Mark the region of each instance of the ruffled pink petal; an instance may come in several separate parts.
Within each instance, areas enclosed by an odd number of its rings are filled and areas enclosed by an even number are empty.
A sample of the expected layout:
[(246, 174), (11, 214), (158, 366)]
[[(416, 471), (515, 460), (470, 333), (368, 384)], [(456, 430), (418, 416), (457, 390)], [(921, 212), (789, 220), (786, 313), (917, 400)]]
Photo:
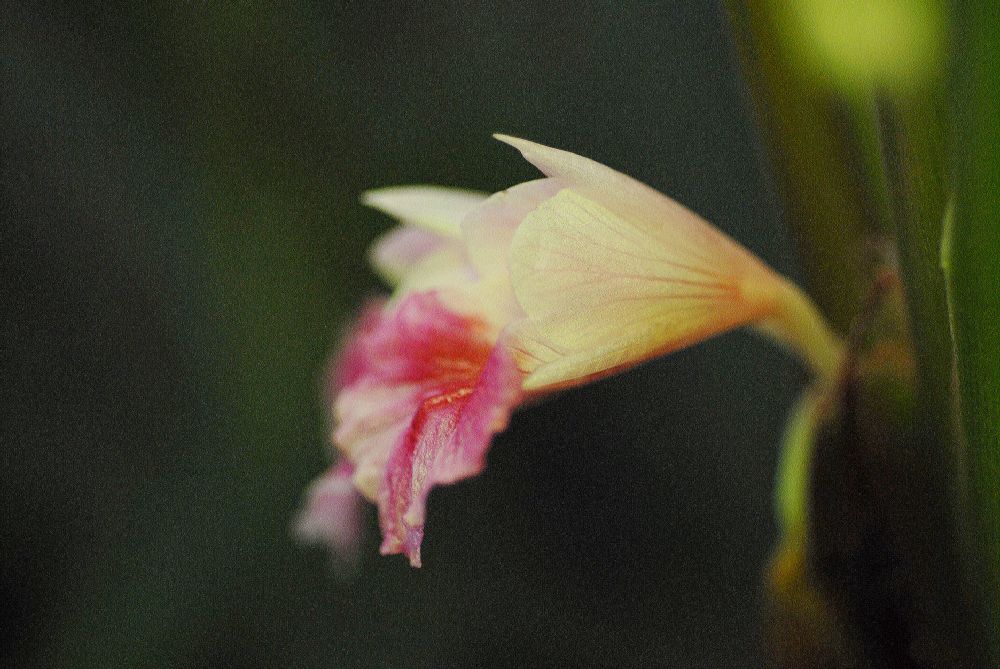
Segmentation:
[(293, 528), (296, 535), (303, 543), (325, 543), (342, 564), (352, 564), (356, 560), (361, 531), (361, 498), (352, 485), (353, 466), (343, 459), (310, 485), (307, 491), (307, 501)]
[(496, 345), (497, 329), (482, 320), (451, 310), (436, 292), (407, 294), (400, 302), (381, 305), (375, 312), (367, 311), (347, 342), (334, 374), (340, 382), (333, 405), (334, 428), (333, 441), (339, 451), (353, 466), (353, 487), (380, 506), (384, 553), (406, 553), (413, 565), (419, 565), (427, 494), (434, 485), (453, 482), (480, 472), (492, 435), (506, 426), (511, 411), (520, 399), (521, 377), (507, 345)]
[(386, 463), (393, 449), (407, 429), (416, 409), (421, 403), (425, 390), (417, 384), (392, 385), (374, 384), (365, 379), (342, 392), (337, 398), (335, 409), (338, 424), (333, 435), (333, 442), (343, 454), (355, 464), (354, 483), (360, 493), (373, 502), (377, 502), (378, 491)]
[(493, 435), (506, 427), (512, 410), (520, 399), (520, 374), (506, 345), (501, 343), (494, 348), (480, 374), (471, 384), (456, 383), (438, 388), (423, 401), (408, 429), (388, 460), (380, 494), (380, 522), (384, 537), (381, 549), (383, 554), (405, 553), (414, 567), (421, 565), (420, 549), (424, 530), (426, 502), (431, 489), (438, 484), (450, 483), (479, 474), (485, 465), (485, 455)]

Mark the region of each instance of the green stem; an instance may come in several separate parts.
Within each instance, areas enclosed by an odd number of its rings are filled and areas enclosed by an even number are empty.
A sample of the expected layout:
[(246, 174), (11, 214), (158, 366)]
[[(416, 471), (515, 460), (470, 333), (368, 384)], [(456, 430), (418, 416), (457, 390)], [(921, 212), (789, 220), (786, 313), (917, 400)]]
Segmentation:
[(781, 285), (774, 296), (774, 316), (755, 327), (785, 345), (799, 356), (816, 376), (816, 384), (827, 385), (835, 380), (841, 363), (844, 347), (839, 338), (830, 328), (814, 303), (797, 285), (787, 280), (781, 280)]

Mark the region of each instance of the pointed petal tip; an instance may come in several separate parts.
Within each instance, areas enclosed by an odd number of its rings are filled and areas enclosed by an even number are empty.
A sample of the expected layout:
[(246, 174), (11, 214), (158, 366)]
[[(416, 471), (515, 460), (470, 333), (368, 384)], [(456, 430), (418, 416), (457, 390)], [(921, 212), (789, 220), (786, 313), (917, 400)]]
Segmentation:
[(487, 197), (489, 193), (463, 187), (430, 183), (411, 183), (407, 184), (385, 186), (368, 189), (362, 192), (361, 196), (363, 200), (367, 198), (381, 199), (394, 198), (398, 196), (423, 196), (427, 197), (438, 196), (447, 197), (452, 196), (462, 198), (482, 198)]
[(366, 190), (362, 192), (359, 197), (359, 201), (362, 205), (381, 210), (384, 203), (387, 197), (391, 197), (391, 191), (397, 190), (397, 187), (383, 187)]
[(468, 189), (424, 184), (392, 186), (368, 190), (361, 194), (361, 203), (399, 220), (403, 224), (423, 228), (443, 236), (452, 237), (459, 236), (458, 226), (466, 214), (487, 199), (488, 193)]
[(413, 568), (421, 568), (422, 566), (420, 551), (419, 547), (414, 550), (409, 552), (408, 553), (409, 564)]
[(400, 201), (410, 197), (413, 193), (435, 187), (420, 185), (408, 185), (404, 186), (386, 186), (367, 190), (361, 193), (359, 200), (364, 205), (391, 215), (397, 215), (397, 211)]
[(400, 219), (406, 210), (406, 206), (404, 202), (402, 210), (400, 206), (401, 194), (405, 196), (405, 192), (406, 187), (391, 186), (366, 190), (360, 194), (359, 199), (360, 204), (364, 206), (375, 210), (390, 217)]
[(414, 568), (421, 568), (422, 564), (420, 546), (420, 540), (415, 544), (411, 541), (406, 542), (407, 545), (396, 536), (386, 536), (381, 545), (379, 551), (382, 556), (387, 556), (401, 554), (405, 554), (411, 567)]
[(501, 133), (494, 133), (493, 138), (497, 140), (513, 147), (522, 153), (529, 151), (536, 147), (543, 146), (529, 140), (515, 137)]

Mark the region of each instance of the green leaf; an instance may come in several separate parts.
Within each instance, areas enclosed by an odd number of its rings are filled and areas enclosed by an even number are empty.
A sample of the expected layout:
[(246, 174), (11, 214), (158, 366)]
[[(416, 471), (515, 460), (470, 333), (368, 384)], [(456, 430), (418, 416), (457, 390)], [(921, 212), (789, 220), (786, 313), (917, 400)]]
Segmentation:
[(942, 263), (947, 274), (961, 406), (962, 424), (966, 438), (971, 500), (978, 512), (978, 532), (991, 588), (990, 604), (996, 621), (1000, 619), (1000, 149), (1000, 72), (995, 63), (1000, 50), (1000, 29), (995, 19), (996, 5), (991, 0), (977, 0), (959, 4), (960, 53), (955, 74), (955, 88), (959, 102), (958, 117), (959, 151), (956, 163), (958, 179), (954, 217), (944, 244)]
[(825, 82), (804, 71), (798, 49), (785, 36), (785, 14), (779, 2), (752, 3), (741, 0), (727, 0), (733, 34), (743, 65), (743, 70), (760, 119), (766, 148), (787, 213), (788, 222), (802, 258), (808, 291), (834, 326), (845, 332), (862, 301), (871, 267), (865, 241), (868, 232), (880, 226), (878, 200), (864, 167), (865, 159), (854, 140), (854, 113), (847, 101)]

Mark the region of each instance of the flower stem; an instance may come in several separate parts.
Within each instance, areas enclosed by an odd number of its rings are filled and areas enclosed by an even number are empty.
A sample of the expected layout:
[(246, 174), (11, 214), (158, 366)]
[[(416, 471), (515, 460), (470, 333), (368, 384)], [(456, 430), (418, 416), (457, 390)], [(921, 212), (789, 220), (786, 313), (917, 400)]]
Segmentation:
[(843, 357), (844, 349), (843, 343), (826, 322), (816, 305), (795, 283), (782, 278), (773, 298), (773, 315), (757, 324), (757, 329), (764, 332), (797, 354), (816, 376), (820, 383), (835, 380)]

